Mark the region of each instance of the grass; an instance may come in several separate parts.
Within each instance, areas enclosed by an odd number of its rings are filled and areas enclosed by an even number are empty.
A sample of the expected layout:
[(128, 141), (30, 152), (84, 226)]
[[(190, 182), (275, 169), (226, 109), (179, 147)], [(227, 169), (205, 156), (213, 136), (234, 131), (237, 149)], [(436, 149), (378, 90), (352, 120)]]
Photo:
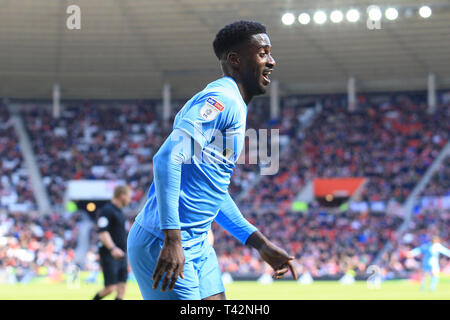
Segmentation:
[[(387, 281), (382, 284), (380, 289), (369, 289), (366, 283), (362, 281), (349, 285), (343, 285), (335, 281), (317, 281), (310, 285), (301, 285), (293, 281), (281, 281), (266, 285), (251, 281), (236, 281), (226, 286), (226, 294), (228, 299), (258, 300), (268, 299), (283, 300), (348, 299), (353, 300), (362, 299), (450, 299), (450, 278), (442, 278), (435, 292), (421, 292), (419, 283), (405, 280), (393, 281)], [(48, 280), (39, 279), (25, 285), (17, 284), (0, 284), (0, 300), (13, 299), (20, 299), (27, 300), (31, 299), (58, 300), (76, 300), (91, 299), (101, 287), (101, 278), (98, 283), (88, 284), (81, 282), (79, 288), (70, 288), (64, 283), (53, 283)], [(136, 283), (129, 281), (125, 299), (142, 299)], [(112, 294), (108, 299), (114, 299)]]

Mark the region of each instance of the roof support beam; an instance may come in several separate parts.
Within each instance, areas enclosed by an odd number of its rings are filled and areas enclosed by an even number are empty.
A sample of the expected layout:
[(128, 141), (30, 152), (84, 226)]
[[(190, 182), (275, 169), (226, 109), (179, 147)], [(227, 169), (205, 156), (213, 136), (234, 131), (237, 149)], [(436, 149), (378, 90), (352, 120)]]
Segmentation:
[(435, 74), (431, 73), (428, 75), (427, 84), (428, 104), (428, 109), (429, 113), (434, 113), (436, 108), (436, 79)]
[(56, 83), (56, 84), (53, 85), (53, 99), (52, 110), (53, 116), (55, 119), (59, 118), (61, 113), (60, 98), (61, 98), (60, 91), (60, 85)]
[(165, 83), (163, 87), (163, 93), (162, 91), (163, 99), (163, 110), (162, 115), (163, 113), (163, 118), (164, 122), (168, 122), (170, 118), (172, 110), (171, 102), (171, 87), (169, 83)]
[(277, 119), (279, 116), (279, 108), (280, 110), (279, 101), (279, 81), (274, 79), (271, 83), (270, 88), (270, 115), (271, 119)]
[(355, 111), (357, 106), (356, 93), (356, 81), (354, 76), (350, 76), (347, 83), (347, 88), (348, 106), (348, 110), (351, 111)]

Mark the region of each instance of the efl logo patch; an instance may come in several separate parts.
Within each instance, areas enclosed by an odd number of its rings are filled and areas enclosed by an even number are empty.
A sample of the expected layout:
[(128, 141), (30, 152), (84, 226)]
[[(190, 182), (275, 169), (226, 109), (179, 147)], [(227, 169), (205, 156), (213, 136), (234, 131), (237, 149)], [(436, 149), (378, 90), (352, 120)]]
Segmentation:
[(206, 101), (205, 103), (200, 110), (200, 114), (203, 119), (209, 121), (210, 121), (216, 118), (218, 114), (224, 110), (224, 104), (219, 101), (211, 97), (209, 97)]
[(224, 105), (219, 101), (211, 97), (210, 96), (207, 100), (207, 103), (211, 104), (213, 106), (219, 110), (219, 112), (223, 111), (224, 107)]

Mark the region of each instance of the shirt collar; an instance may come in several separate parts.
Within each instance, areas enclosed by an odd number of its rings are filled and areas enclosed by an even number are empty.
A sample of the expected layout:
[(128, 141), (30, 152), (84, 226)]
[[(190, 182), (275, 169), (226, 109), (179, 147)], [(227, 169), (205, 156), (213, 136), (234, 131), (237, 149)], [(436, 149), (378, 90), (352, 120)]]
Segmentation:
[(230, 83), (231, 83), (236, 90), (242, 102), (246, 107), (247, 105), (243, 99), (243, 98), (240, 91), (238, 86), (236, 82), (233, 78), (229, 76), (222, 77), (225, 79)]

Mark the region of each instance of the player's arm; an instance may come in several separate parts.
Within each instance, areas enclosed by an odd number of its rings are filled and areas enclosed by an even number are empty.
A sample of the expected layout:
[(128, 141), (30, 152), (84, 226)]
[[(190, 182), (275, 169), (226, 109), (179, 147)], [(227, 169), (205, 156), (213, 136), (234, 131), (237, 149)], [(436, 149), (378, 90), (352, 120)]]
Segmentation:
[(119, 248), (115, 245), (109, 232), (107, 231), (102, 231), (100, 232), (99, 233), (99, 238), (100, 240), (103, 244), (110, 252), (112, 256), (116, 259), (121, 259), (124, 255), (124, 251)]
[(123, 258), (124, 254), (123, 250), (117, 247), (113, 241), (111, 236), (108, 230), (108, 227), (111, 222), (112, 216), (108, 210), (101, 210), (97, 222), (99, 237), (100, 240), (103, 244), (110, 252), (114, 259), (118, 259)]
[(286, 251), (279, 247), (274, 244), (270, 241), (259, 231), (255, 231), (248, 239), (247, 244), (248, 245), (258, 250), (260, 254), (262, 259), (268, 263), (274, 270), (274, 275), (272, 276), (276, 279), (280, 279), (283, 275), (289, 271), (291, 271), (294, 279), (297, 280), (297, 274), (293, 265), (292, 262), (295, 258), (294, 256), (290, 256)]
[(444, 255), (450, 258), (450, 249), (441, 244), (439, 246), (439, 252)]
[(244, 218), (239, 209), (229, 194), (227, 193), (226, 197), (216, 218), (216, 222), (241, 242), (241, 243), (246, 244), (258, 250), (262, 259), (268, 263), (275, 270), (273, 277), (277, 279), (282, 277), (286, 272), (291, 271), (295, 280), (297, 279), (297, 275), (291, 261), (295, 258), (288, 255), (286, 251), (275, 245), (264, 236), (256, 227), (251, 224)]
[(415, 248), (410, 251), (409, 250), (409, 254), (411, 257), (415, 257), (421, 254), (422, 250), (421, 251), (421, 247), (417, 247)]
[(247, 244), (247, 241), (251, 234), (258, 230), (257, 228), (251, 224), (244, 218), (239, 209), (229, 194), (227, 192), (226, 196), (216, 217), (215, 220), (220, 226), (226, 230), (243, 244)]
[(181, 168), (183, 163), (190, 159), (191, 155), (191, 137), (181, 130), (175, 129), (160, 148), (153, 158), (153, 166), (155, 190), (157, 201), (161, 228), (164, 234), (164, 244), (159, 256), (158, 261), (153, 274), (153, 288), (156, 289), (161, 279), (163, 279), (161, 289), (162, 292), (167, 288), (172, 291), (178, 276), (184, 278), (183, 271), (185, 258), (181, 242), (181, 230), (178, 211), (181, 177)]

